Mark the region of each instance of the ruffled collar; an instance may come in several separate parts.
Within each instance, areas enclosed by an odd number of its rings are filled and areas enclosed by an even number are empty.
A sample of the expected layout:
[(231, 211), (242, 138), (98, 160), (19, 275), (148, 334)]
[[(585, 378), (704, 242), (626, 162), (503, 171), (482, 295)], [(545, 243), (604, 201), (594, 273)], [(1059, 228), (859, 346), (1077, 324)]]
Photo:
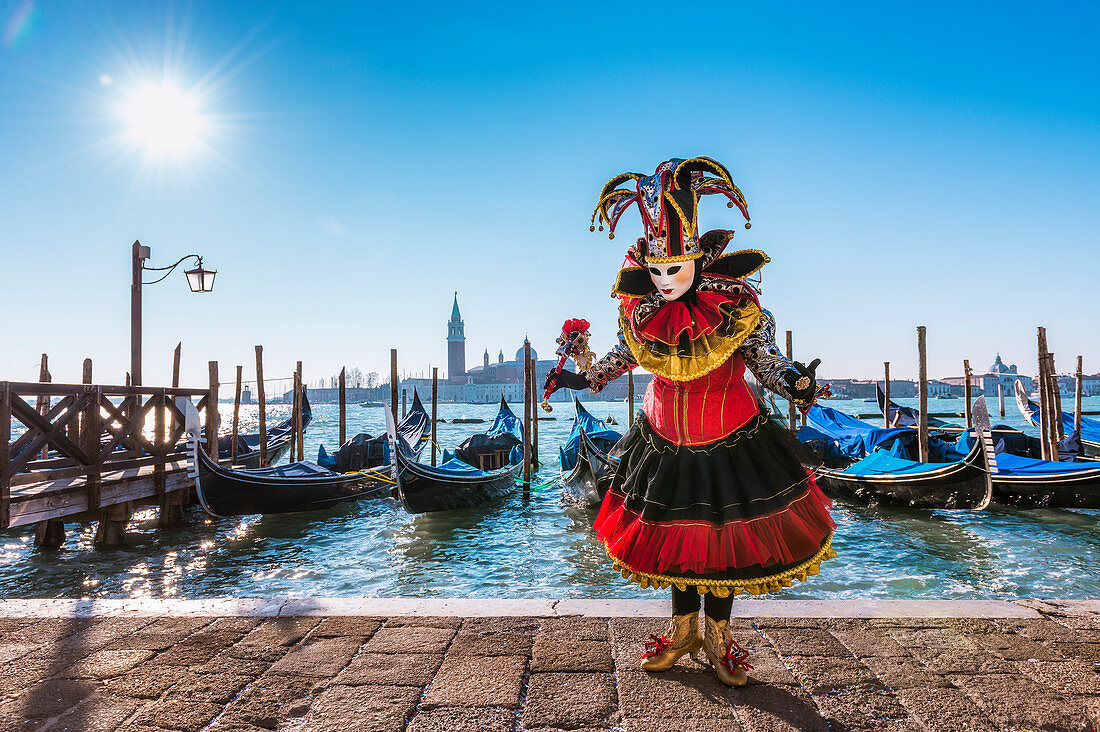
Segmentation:
[(711, 336), (718, 330), (731, 311), (747, 302), (757, 302), (754, 291), (742, 280), (705, 274), (694, 291), (678, 300), (667, 302), (656, 292), (641, 298), (625, 297), (621, 298), (624, 314), (635, 335), (642, 340), (675, 346), (684, 338), (695, 341), (705, 336)]

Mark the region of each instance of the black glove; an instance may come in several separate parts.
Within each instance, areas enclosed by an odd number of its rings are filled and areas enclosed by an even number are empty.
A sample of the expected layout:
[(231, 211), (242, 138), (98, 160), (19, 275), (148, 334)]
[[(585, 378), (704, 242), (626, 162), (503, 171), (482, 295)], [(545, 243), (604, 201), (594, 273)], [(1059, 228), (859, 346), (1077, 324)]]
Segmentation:
[(575, 390), (587, 389), (591, 386), (583, 372), (579, 374), (564, 370), (560, 372), (556, 372), (552, 370), (548, 373), (544, 383), (544, 389), (551, 389), (551, 394), (562, 388), (567, 388)]
[(793, 367), (785, 372), (784, 377), (787, 387), (787, 391), (796, 402), (807, 404), (811, 402), (817, 391), (815, 372), (817, 367), (820, 363), (820, 359), (814, 359), (808, 366), (796, 361), (792, 363)]

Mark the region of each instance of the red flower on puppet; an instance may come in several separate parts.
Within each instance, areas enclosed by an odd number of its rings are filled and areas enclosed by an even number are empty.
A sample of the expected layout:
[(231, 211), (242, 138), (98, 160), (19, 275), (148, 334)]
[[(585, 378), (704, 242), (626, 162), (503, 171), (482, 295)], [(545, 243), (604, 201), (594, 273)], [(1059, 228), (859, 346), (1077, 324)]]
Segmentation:
[(576, 331), (585, 332), (590, 328), (590, 324), (586, 319), (569, 319), (564, 322), (562, 328), (563, 333), (568, 334)]

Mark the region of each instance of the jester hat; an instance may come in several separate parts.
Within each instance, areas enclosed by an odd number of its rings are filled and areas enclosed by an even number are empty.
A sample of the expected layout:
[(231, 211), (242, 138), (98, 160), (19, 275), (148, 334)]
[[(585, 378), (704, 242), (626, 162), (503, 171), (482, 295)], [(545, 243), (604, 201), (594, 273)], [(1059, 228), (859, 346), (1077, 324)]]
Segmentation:
[[(657, 263), (679, 262), (698, 258), (704, 255), (701, 247), (697, 216), (700, 196), (708, 194), (722, 194), (728, 198), (727, 207), (737, 206), (746, 220), (746, 229), (751, 226), (745, 198), (733, 181), (728, 169), (708, 156), (688, 159), (670, 159), (658, 165), (654, 173), (648, 176), (637, 173), (623, 173), (611, 179), (602, 189), (597, 206), (592, 216), (590, 230), (595, 230), (598, 222), (600, 231), (607, 223), (610, 238), (614, 238), (614, 230), (621, 216), (631, 204), (637, 203), (643, 223), (645, 247), (642, 253), (646, 262)], [(620, 185), (634, 180), (634, 190)]]

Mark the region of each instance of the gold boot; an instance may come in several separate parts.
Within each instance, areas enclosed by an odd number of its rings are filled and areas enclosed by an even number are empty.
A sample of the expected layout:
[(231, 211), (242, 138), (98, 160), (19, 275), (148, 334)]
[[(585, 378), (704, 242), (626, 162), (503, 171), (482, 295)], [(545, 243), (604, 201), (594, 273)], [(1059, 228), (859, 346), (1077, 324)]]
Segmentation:
[(699, 634), (698, 612), (671, 617), (666, 633), (659, 636), (651, 635), (651, 641), (646, 643), (646, 652), (640, 665), (643, 670), (656, 672), (668, 670), (684, 655), (697, 653), (702, 645), (702, 639)]
[(727, 620), (717, 622), (705, 615), (705, 628), (702, 647), (709, 659), (719, 680), (727, 686), (744, 686), (748, 679), (747, 670), (754, 668), (746, 662), (749, 652), (739, 646), (733, 638)]

